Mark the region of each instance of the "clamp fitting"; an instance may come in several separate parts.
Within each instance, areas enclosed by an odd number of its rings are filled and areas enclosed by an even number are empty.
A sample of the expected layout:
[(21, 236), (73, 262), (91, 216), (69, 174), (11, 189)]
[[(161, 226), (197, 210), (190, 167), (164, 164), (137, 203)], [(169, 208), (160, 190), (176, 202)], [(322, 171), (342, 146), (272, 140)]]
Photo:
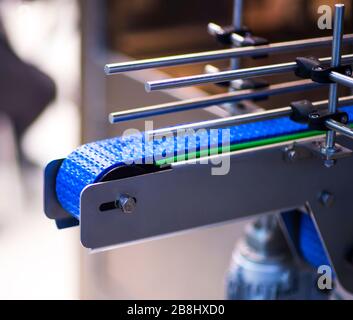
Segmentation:
[(349, 119), (347, 112), (337, 112), (332, 114), (326, 109), (319, 109), (314, 106), (310, 101), (306, 100), (300, 100), (302, 101), (291, 102), (290, 106), (292, 110), (292, 113), (290, 117), (291, 120), (300, 123), (307, 123), (311, 130), (325, 131), (329, 130), (325, 124), (327, 120), (334, 120), (343, 124), (347, 124)]
[(295, 71), (295, 75), (301, 78), (306, 79), (310, 79), (315, 82), (320, 83), (334, 83), (330, 78), (330, 73), (335, 72), (349, 76), (353, 75), (352, 74), (352, 67), (349, 65), (341, 65), (337, 67), (329, 67), (325, 66), (315, 57), (297, 57), (296, 60), (297, 68)]

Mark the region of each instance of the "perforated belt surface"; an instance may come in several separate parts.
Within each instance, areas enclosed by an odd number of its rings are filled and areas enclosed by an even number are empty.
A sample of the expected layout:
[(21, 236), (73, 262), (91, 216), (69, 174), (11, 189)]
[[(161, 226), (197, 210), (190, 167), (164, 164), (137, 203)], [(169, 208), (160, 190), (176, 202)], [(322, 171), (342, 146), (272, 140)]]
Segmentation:
[(330, 265), (329, 261), (324, 248), (322, 244), (318, 233), (311, 217), (307, 214), (302, 214), (301, 217), (300, 226), (299, 249), (302, 256), (309, 264), (316, 268), (323, 265)]
[[(207, 131), (196, 139), (189, 140), (185, 145), (184, 139), (180, 139), (176, 136), (167, 138), (163, 140), (156, 140), (151, 143), (147, 143), (137, 135), (123, 138), (119, 137), (90, 143), (81, 146), (71, 153), (63, 162), (57, 176), (56, 187), (57, 198), (64, 209), (75, 217), (79, 219), (80, 207), (80, 193), (88, 185), (99, 181), (109, 171), (132, 161), (143, 163), (145, 159), (154, 156), (157, 165), (162, 161), (178, 161), (178, 155), (182, 154), (189, 155), (196, 151), (217, 145), (221, 139), (223, 129), (218, 129), (218, 137)], [(285, 117), (229, 127), (230, 135), (231, 150), (237, 150), (279, 142), (293, 140), (316, 135), (321, 133), (316, 131), (308, 131), (307, 125), (296, 123)], [(340, 108), (349, 114), (349, 118), (353, 120), (353, 106)], [(174, 155), (171, 159), (164, 159), (167, 150)]]

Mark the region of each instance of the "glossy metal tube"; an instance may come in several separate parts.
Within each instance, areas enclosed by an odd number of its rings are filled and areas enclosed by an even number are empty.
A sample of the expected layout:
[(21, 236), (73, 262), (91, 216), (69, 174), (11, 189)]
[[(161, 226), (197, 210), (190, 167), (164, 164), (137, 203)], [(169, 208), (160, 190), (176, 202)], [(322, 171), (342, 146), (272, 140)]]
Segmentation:
[(297, 81), (294, 81), (272, 85), (266, 88), (259, 90), (242, 90), (233, 92), (214, 95), (206, 97), (185, 100), (176, 102), (172, 102), (158, 105), (149, 106), (111, 113), (108, 120), (112, 123), (117, 123), (125, 121), (138, 119), (161, 115), (175, 112), (179, 112), (193, 109), (202, 108), (225, 103), (236, 102), (249, 99), (257, 99), (275, 95), (282, 94), (304, 90), (308, 90), (316, 88), (322, 85), (309, 80), (301, 80)]
[[(315, 38), (291, 41), (270, 44), (268, 45), (244, 47), (202, 52), (165, 57), (150, 59), (140, 60), (118, 63), (107, 64), (104, 70), (107, 75), (111, 75), (123, 72), (133, 71), (146, 69), (180, 65), (184, 64), (197, 63), (218, 60), (250, 56), (270, 54), (280, 53), (290, 51), (300, 50), (331, 45), (333, 37), (321, 37), (319, 38)], [(353, 43), (353, 34), (348, 34), (343, 37), (343, 43)]]
[[(147, 82), (145, 86), (147, 92), (158, 90), (168, 89), (210, 83), (218, 83), (222, 82), (255, 77), (264, 76), (295, 71), (297, 67), (296, 62), (287, 62), (289, 63), (284, 63), (272, 65), (268, 65), (243, 69), (225, 71), (209, 74), (205, 74), (160, 80)], [(353, 54), (349, 54), (342, 56), (342, 61), (347, 62), (353, 62)], [(331, 62), (331, 57), (320, 58), (321, 63), (326, 63)], [(339, 79), (336, 75), (333, 77)]]
[[(155, 136), (162, 136), (166, 134), (179, 132), (177, 131), (181, 130), (194, 129), (194, 130), (201, 129), (207, 129), (227, 127), (237, 125), (259, 121), (268, 120), (281, 117), (285, 117), (290, 115), (292, 111), (291, 107), (287, 107), (279, 108), (271, 110), (247, 114), (211, 120), (204, 121), (188, 124), (180, 125), (172, 127), (159, 129), (148, 132), (147, 131), (148, 135)], [(353, 96), (347, 96), (339, 99), (339, 104), (347, 105), (348, 104), (353, 103)], [(312, 104), (317, 107), (322, 108), (327, 107), (328, 104), (328, 100), (321, 101), (315, 102)]]

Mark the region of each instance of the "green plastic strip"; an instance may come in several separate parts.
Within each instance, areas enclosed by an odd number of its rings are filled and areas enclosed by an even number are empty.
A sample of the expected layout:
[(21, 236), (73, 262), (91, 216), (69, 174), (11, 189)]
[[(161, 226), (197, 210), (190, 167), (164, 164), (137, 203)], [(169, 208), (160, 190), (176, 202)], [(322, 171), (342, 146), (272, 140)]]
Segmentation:
[(159, 160), (155, 163), (159, 166), (172, 163), (183, 161), (191, 159), (196, 159), (213, 155), (236, 151), (258, 147), (273, 144), (305, 138), (320, 135), (325, 132), (319, 131), (306, 131), (294, 134), (286, 135), (275, 137), (257, 140), (237, 144), (235, 143), (230, 146), (225, 148), (221, 147), (198, 151), (190, 153), (183, 155), (179, 155), (172, 157), (164, 159)]

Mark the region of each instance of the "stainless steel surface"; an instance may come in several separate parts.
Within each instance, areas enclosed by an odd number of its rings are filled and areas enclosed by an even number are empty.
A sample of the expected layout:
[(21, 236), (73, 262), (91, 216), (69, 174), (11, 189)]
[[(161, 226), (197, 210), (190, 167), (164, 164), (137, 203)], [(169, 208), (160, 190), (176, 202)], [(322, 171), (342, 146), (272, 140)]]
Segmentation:
[[(335, 4), (335, 15), (333, 36), (332, 53), (331, 67), (338, 67), (341, 63), (341, 55), (342, 41), (344, 18), (344, 5), (340, 4)], [(329, 102), (328, 109), (331, 114), (335, 113), (337, 108), (338, 96), (338, 83), (334, 83), (330, 84), (329, 93)], [(329, 130), (326, 135), (326, 144), (323, 152), (330, 153), (334, 151), (335, 139), (336, 134), (334, 130)], [(331, 79), (339, 76), (339, 74), (333, 72), (330, 76)], [(330, 167), (334, 163), (330, 162), (326, 162), (326, 166)], [(345, 76), (342, 76), (347, 83), (349, 79)], [(353, 83), (353, 79), (351, 79), (351, 87)]]
[[(279, 117), (283, 117), (291, 115), (292, 108), (288, 106), (289, 107), (278, 108), (271, 110), (252, 113), (248, 114), (240, 115), (224, 118), (217, 119), (198, 122), (189, 124), (185, 124), (172, 127), (159, 129), (148, 132), (147, 131), (148, 135), (161, 136), (168, 134), (177, 132), (183, 130), (191, 129), (196, 130), (202, 128), (210, 129), (215, 128), (219, 128), (234, 125), (244, 124), (261, 120), (267, 120)], [(348, 104), (353, 102), (353, 96), (339, 98), (339, 102), (343, 104)], [(313, 105), (319, 107), (323, 107), (328, 104), (328, 100), (324, 100), (322, 101), (314, 102)]]
[[(353, 292), (353, 279), (352, 266), (346, 259), (351, 243), (353, 231), (353, 217), (350, 213), (351, 201), (351, 193), (345, 182), (353, 179), (351, 172), (353, 158), (349, 157), (341, 160), (332, 170), (326, 170), (321, 164), (321, 159), (314, 157), (290, 164), (283, 160), (283, 148), (289, 143), (231, 154), (230, 160), (230, 173), (210, 180), (212, 164), (179, 164), (166, 171), (91, 185), (85, 188), (81, 196), (81, 241), (87, 248), (99, 248), (161, 236), (171, 235), (179, 232), (227, 222), (244, 217), (248, 217), (263, 213), (302, 207), (305, 203), (309, 204), (339, 281), (347, 289)], [(128, 215), (106, 214), (97, 210), (100, 204), (113, 201), (120, 192), (125, 192), (137, 198), (139, 203), (134, 214)], [(340, 194), (340, 201), (335, 201), (331, 207), (323, 207), (317, 197), (323, 185), (334, 194)], [(340, 136), (337, 141), (353, 148), (353, 140)], [(170, 204), (175, 202), (175, 198), (183, 199), (172, 206)], [(223, 201), (208, 201), (215, 198), (223, 199)], [(309, 139), (301, 143), (311, 143)], [(267, 183), (258, 183), (263, 180)]]
[(327, 120), (325, 123), (328, 128), (335, 132), (337, 132), (353, 139), (353, 130), (349, 127), (341, 123), (331, 119), (332, 120)]
[(151, 106), (149, 106), (111, 113), (108, 120), (112, 123), (118, 123), (124, 121), (150, 117), (174, 112), (178, 112), (215, 105), (232, 102), (236, 102), (248, 99), (254, 99), (262, 97), (293, 92), (303, 90), (308, 90), (316, 88), (321, 85), (310, 80), (298, 80), (300, 81), (295, 81), (272, 85), (267, 88), (260, 90), (242, 90), (233, 92), (214, 95), (206, 97), (184, 100), (185, 101), (174, 102)]
[[(296, 70), (297, 66), (296, 62), (290, 62), (278, 64), (234, 70), (225, 71), (211, 74), (205, 74), (182, 77), (155, 81), (148, 81), (145, 86), (147, 92), (159, 90), (183, 87), (209, 83), (216, 83), (235, 80), (276, 74), (281, 73), (292, 72)], [(353, 54), (343, 55), (341, 59), (345, 62), (353, 62)], [(326, 63), (331, 62), (331, 57), (320, 58), (321, 63)]]
[[(107, 75), (111, 75), (122, 72), (133, 71), (151, 68), (157, 68), (185, 64), (196, 63), (233, 58), (242, 57), (253, 55), (259, 55), (279, 53), (287, 51), (292, 51), (312, 48), (326, 46), (330, 45), (332, 41), (332, 37), (321, 37), (319, 38), (315, 38), (283, 42), (260, 46), (254, 46), (239, 48), (235, 48), (203, 52), (180, 55), (150, 59), (108, 64), (105, 67), (105, 71)], [(343, 37), (343, 43), (353, 43), (353, 34), (348, 34)]]

